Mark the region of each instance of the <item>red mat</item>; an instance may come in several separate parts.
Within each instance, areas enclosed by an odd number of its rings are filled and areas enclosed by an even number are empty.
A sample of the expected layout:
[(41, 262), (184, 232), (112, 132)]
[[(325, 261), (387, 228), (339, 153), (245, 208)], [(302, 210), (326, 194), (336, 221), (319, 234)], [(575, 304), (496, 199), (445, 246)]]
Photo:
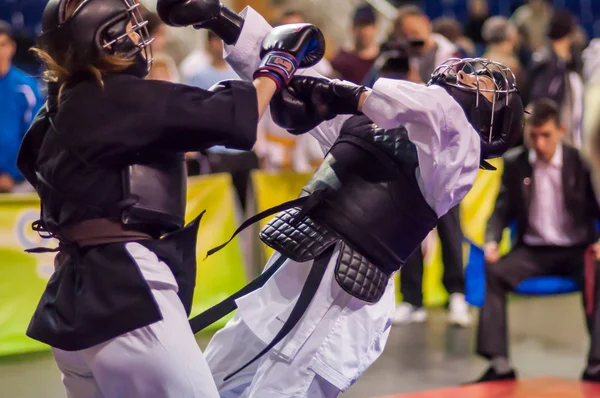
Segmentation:
[(533, 379), (525, 379), (514, 381), (492, 382), (475, 384), (464, 386), (413, 393), (388, 396), (378, 398), (600, 398), (600, 384), (555, 378), (537, 378)]

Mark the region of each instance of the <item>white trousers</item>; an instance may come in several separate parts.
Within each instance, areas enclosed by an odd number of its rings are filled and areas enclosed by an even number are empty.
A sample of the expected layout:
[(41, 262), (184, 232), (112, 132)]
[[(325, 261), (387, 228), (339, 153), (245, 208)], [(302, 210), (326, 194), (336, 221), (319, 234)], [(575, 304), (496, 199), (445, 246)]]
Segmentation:
[(177, 294), (177, 284), (168, 266), (159, 260), (155, 254), (140, 244), (128, 243), (126, 247), (149, 285), (163, 317), (161, 321), (133, 331), (92, 347), (78, 351), (68, 351), (53, 349), (54, 356), (61, 373), (68, 398), (199, 398), (215, 398), (219, 396), (216, 386), (207, 364), (190, 328), (184, 308)]
[(254, 363), (227, 381), (223, 381), (227, 375), (250, 360), (267, 346), (249, 328), (237, 313), (233, 319), (229, 321), (226, 327), (220, 330), (214, 335), (206, 349), (206, 357), (218, 387), (221, 398), (327, 398), (335, 398), (342, 392), (314, 371), (309, 364), (320, 346), (308, 343), (303, 346), (292, 361), (281, 359), (273, 349)]

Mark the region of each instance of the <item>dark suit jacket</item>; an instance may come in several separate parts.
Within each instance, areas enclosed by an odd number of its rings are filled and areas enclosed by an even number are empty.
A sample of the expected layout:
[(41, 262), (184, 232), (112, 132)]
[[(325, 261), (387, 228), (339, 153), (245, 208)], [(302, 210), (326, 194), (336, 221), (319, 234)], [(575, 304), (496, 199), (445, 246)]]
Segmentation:
[(568, 71), (567, 64), (557, 56), (550, 45), (547, 46), (534, 53), (530, 64), (527, 71), (527, 79), (528, 83), (524, 85), (521, 93), (524, 103), (527, 104), (532, 101), (539, 98), (549, 98), (561, 105), (564, 99), (566, 88), (567, 75)]
[[(528, 224), (529, 208), (532, 199), (534, 183), (533, 170), (529, 160), (529, 153), (527, 147), (521, 146), (508, 151), (505, 155), (501, 186), (492, 215), (488, 221), (486, 232), (486, 242), (501, 240), (503, 229), (509, 226), (513, 221), (517, 221), (517, 229), (516, 244), (521, 243)], [(589, 168), (582, 158), (578, 150), (568, 145), (563, 145), (562, 185), (566, 210), (574, 220), (575, 228), (585, 228), (588, 244), (596, 241), (596, 223), (600, 218), (600, 209), (593, 191)]]

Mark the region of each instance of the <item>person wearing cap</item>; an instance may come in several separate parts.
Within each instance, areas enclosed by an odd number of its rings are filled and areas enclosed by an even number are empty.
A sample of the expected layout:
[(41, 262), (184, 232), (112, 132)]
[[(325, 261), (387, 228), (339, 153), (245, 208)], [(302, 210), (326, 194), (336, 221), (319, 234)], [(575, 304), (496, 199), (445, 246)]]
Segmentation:
[(11, 27), (7, 22), (0, 20), (0, 98), (2, 98), (0, 112), (0, 192), (11, 192), (15, 185), (23, 182), (24, 178), (17, 168), (16, 163), (17, 155), (21, 141), (24, 135), (43, 102), (38, 82), (32, 77), (12, 64), (12, 60), (16, 51), (16, 45)]
[(560, 116), (565, 126), (564, 142), (581, 149), (582, 140), (581, 131), (581, 122), (583, 115), (583, 84), (580, 75), (573, 70), (573, 56), (572, 49), (577, 31), (576, 18), (567, 10), (555, 10), (548, 26), (546, 37), (549, 41), (543, 48), (533, 54), (528, 70), (528, 85), (524, 87), (524, 98), (526, 103), (541, 98), (549, 98), (559, 104), (560, 110)]
[(344, 49), (340, 50), (331, 63), (334, 70), (338, 73), (340, 78), (358, 84), (362, 83), (369, 72), (378, 56), (380, 51), (376, 41), (377, 27), (377, 19), (374, 9), (369, 5), (365, 4), (358, 7), (355, 11), (353, 18), (353, 48), (348, 50)]

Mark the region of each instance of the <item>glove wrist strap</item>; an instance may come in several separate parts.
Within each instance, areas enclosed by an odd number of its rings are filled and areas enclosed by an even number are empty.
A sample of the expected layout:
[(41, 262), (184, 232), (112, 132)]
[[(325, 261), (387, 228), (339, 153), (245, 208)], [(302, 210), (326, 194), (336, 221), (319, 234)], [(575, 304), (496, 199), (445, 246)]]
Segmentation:
[(283, 87), (287, 85), (293, 76), (298, 67), (298, 62), (295, 57), (288, 53), (276, 51), (265, 54), (258, 68), (254, 73), (253, 78), (255, 79), (262, 76), (271, 78), (275, 81), (278, 87), (278, 91)]
[(195, 29), (209, 29), (222, 39), (225, 44), (230, 45), (234, 45), (238, 39), (244, 24), (244, 19), (234, 12), (225, 6), (221, 5), (218, 16), (209, 20), (193, 25)]

